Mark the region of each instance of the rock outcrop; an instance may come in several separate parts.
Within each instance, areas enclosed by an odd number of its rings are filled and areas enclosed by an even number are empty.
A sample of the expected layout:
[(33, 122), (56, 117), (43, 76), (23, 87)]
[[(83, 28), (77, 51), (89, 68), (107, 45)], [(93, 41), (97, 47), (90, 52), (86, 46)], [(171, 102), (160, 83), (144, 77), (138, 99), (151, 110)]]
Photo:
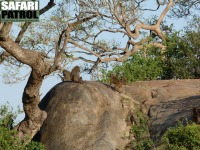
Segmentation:
[(45, 145), (47, 150), (83, 150), (87, 149), (102, 150), (120, 149), (128, 143), (128, 139), (124, 138), (131, 127), (127, 125), (126, 117), (131, 113), (127, 110), (131, 110), (131, 104), (126, 105), (122, 106), (121, 98), (119, 94), (107, 85), (101, 83), (95, 82), (85, 82), (84, 84), (80, 84), (71, 82), (64, 82), (51, 89), (42, 101), (40, 105), (42, 109), (47, 111), (48, 115), (46, 121), (45, 121), (41, 130), (41, 140)]
[(192, 111), (193, 107), (200, 107), (200, 80), (170, 80), (168, 81), (150, 81), (136, 82), (125, 87), (125, 93), (119, 93), (108, 85), (97, 82), (93, 82), (85, 81), (84, 84), (80, 84), (71, 82), (62, 82), (51, 89), (43, 99), (40, 104), (40, 108), (46, 111), (48, 115), (40, 131), (41, 135), (40, 141), (44, 144), (47, 150), (52, 150), (56, 149), (61, 150), (99, 150), (110, 150), (123, 149), (134, 138), (129, 135), (129, 131), (133, 123), (130, 119), (135, 117), (135, 113), (139, 107), (146, 115), (150, 116), (149, 126), (151, 135), (154, 139), (158, 132), (161, 134), (169, 127), (175, 125), (178, 120), (185, 118), (192, 119)]

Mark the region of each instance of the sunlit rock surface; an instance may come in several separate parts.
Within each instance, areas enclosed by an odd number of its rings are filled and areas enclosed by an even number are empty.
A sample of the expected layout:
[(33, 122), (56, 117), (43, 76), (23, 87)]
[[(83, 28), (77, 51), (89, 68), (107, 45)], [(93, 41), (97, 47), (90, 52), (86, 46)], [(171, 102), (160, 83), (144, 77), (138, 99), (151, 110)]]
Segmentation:
[(138, 111), (138, 108), (150, 117), (149, 126), (151, 135), (154, 139), (157, 133), (162, 134), (169, 126), (174, 126), (177, 120), (185, 118), (192, 119), (192, 108), (200, 105), (200, 80), (168, 80), (164, 81), (160, 80), (161, 81), (148, 81), (136, 82), (132, 84), (124, 86), (124, 93), (119, 93), (108, 85), (97, 82), (90, 82), (86, 81), (82, 84), (70, 82), (62, 82), (51, 89), (43, 99), (40, 105), (41, 109), (47, 111), (48, 115), (41, 129), (40, 134), (41, 134), (40, 141), (45, 144), (46, 149), (51, 150), (107, 150), (123, 149), (134, 137), (129, 136), (129, 131), (133, 123), (130, 118), (132, 117), (136, 120), (135, 112)]

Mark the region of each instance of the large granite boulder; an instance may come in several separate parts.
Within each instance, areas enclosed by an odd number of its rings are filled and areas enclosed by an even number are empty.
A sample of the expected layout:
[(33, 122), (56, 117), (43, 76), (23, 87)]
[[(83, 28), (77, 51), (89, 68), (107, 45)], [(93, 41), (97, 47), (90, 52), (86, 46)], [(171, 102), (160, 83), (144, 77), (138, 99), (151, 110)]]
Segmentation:
[(111, 150), (120, 149), (128, 143), (128, 139), (124, 137), (130, 129), (130, 124), (129, 126), (126, 119), (130, 114), (129, 110), (131, 110), (132, 104), (129, 103), (128, 106), (121, 104), (123, 103), (119, 93), (112, 88), (107, 85), (101, 83), (95, 82), (86, 82), (82, 84), (70, 82), (64, 82), (57, 85), (49, 91), (42, 101), (40, 105), (41, 109), (46, 110), (48, 115), (43, 125), (41, 131), (41, 141), (43, 142), (47, 150), (86, 150), (84, 149), (93, 150)]
[(40, 140), (45, 146), (47, 150), (97, 150), (110, 150), (123, 149), (134, 137), (130, 136), (129, 133), (132, 123), (133, 125), (132, 119), (137, 120), (135, 113), (140, 109), (144, 114), (149, 116), (149, 126), (151, 135), (154, 139), (158, 132), (161, 134), (169, 127), (175, 125), (178, 120), (185, 118), (192, 119), (192, 111), (193, 107), (200, 106), (200, 80), (167, 80), (165, 81), (150, 81), (136, 82), (125, 87), (124, 88), (124, 93), (119, 93), (108, 85), (97, 82), (86, 82), (82, 84), (70, 82), (62, 82), (51, 89), (43, 99), (40, 104), (40, 108), (46, 111), (48, 115), (41, 129), (40, 133), (41, 135)]

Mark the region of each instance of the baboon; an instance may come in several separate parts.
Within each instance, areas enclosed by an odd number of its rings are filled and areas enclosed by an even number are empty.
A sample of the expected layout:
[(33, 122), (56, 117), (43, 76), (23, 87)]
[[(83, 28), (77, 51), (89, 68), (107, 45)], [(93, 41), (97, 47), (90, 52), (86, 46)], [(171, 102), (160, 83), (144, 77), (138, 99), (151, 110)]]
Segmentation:
[(115, 89), (119, 92), (122, 92), (122, 85), (126, 84), (126, 78), (124, 77), (123, 76), (122, 80), (120, 80), (115, 76), (112, 74), (111, 73), (110, 80), (110, 86), (112, 84), (116, 84), (114, 85)]
[(81, 83), (83, 83), (82, 77), (80, 77), (80, 67), (79, 66), (75, 66), (72, 70), (70, 76), (72, 82)]
[(200, 124), (200, 107), (198, 108), (193, 108), (193, 120), (198, 124)]
[(63, 71), (63, 76), (62, 81), (71, 81), (70, 75), (70, 71), (69, 71), (65, 69)]
[(110, 86), (113, 82), (113, 84), (119, 84), (120, 80), (115, 76), (112, 74), (110, 76)]

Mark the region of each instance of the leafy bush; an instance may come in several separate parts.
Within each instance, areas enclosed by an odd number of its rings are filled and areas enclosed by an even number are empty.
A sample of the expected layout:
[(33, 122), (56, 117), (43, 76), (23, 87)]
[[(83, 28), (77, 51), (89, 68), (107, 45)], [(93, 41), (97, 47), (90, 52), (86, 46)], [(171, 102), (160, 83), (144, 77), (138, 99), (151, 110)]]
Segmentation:
[[(155, 143), (153, 141), (150, 137), (149, 134), (149, 130), (147, 125), (148, 123), (148, 119), (142, 112), (138, 111), (137, 114), (138, 120), (139, 118), (139, 122), (138, 124), (134, 124), (131, 129), (131, 133), (134, 137), (134, 140), (128, 145), (127, 149), (142, 150), (148, 150), (152, 149), (163, 150), (199, 150), (200, 148), (200, 126), (194, 123), (188, 123), (184, 127), (180, 121), (176, 127), (174, 127), (168, 128), (168, 129), (162, 137), (160, 141)], [(155, 145), (160, 145), (158, 146), (155, 149)]]
[(109, 77), (112, 72), (114, 74), (119, 78), (124, 75), (129, 83), (140, 80), (155, 80), (160, 76), (163, 74), (163, 65), (162, 61), (161, 52), (158, 48), (152, 47), (150, 48), (149, 49), (148, 54), (145, 58), (142, 50), (136, 53), (129, 58), (119, 66), (118, 65), (114, 66), (112, 71), (105, 72), (107, 71), (103, 70), (102, 71), (102, 82), (107, 82), (110, 80), (106, 77)]
[(148, 125), (148, 120), (147, 116), (144, 115), (141, 111), (137, 111), (137, 116), (139, 120), (140, 121), (136, 124), (132, 125), (131, 132), (132, 135), (134, 136), (135, 140), (133, 140), (130, 144), (128, 148), (132, 149), (141, 150), (148, 150), (154, 147), (154, 144), (150, 137), (149, 132), (148, 126), (147, 123)]
[(163, 136), (162, 139), (163, 144), (161, 149), (166, 150), (199, 150), (200, 148), (200, 126), (196, 124), (193, 123), (189, 124), (189, 123), (185, 126), (183, 126), (180, 122), (179, 125), (177, 127), (169, 128)]
[(17, 115), (20, 111), (14, 112), (12, 108), (10, 107), (8, 103), (5, 105), (0, 106), (0, 150), (44, 150), (44, 146), (40, 143), (34, 142), (33, 141), (28, 144), (26, 144), (17, 136), (17, 132), (13, 129), (14, 121), (16, 119)]

